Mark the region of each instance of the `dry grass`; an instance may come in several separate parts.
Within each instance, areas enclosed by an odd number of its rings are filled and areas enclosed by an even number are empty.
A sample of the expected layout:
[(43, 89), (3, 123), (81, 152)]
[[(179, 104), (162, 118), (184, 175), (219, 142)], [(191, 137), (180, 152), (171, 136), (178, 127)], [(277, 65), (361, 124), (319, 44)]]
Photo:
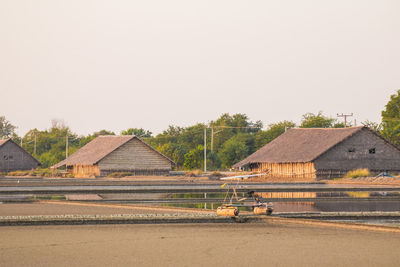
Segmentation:
[(26, 177), (24, 176), (31, 177), (52, 177), (71, 178), (73, 174), (67, 173), (64, 171), (53, 169), (33, 169), (31, 170), (23, 170), (10, 172), (5, 175), (9, 176)]
[(347, 178), (354, 178), (363, 177), (367, 177), (371, 176), (371, 174), (369, 170), (365, 168), (363, 169), (358, 169), (347, 172), (345, 176)]

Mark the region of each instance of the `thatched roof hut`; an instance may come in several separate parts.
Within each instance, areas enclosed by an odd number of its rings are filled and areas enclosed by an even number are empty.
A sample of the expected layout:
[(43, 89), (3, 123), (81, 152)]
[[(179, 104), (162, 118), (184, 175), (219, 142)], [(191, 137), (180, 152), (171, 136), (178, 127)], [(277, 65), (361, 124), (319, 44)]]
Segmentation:
[(66, 159), (51, 167), (56, 168), (65, 166), (75, 174), (81, 176), (104, 176), (114, 172), (130, 172), (135, 175), (146, 175), (167, 174), (175, 163), (170, 159), (156, 150), (152, 147), (136, 136), (132, 135), (126, 136), (116, 136), (109, 135), (105, 136), (99, 136), (90, 142)]
[(329, 175), (334, 176), (340, 175), (352, 169), (361, 168), (367, 168), (374, 171), (400, 171), (400, 149), (386, 140), (377, 133), (365, 127), (350, 127), (348, 128), (294, 128), (289, 130), (248, 157), (233, 166), (235, 168), (248, 168), (252, 170), (267, 170), (272, 174), (286, 176), (304, 176), (308, 175), (312, 178)]
[(20, 146), (10, 139), (2, 139), (0, 142), (0, 172), (6, 172), (18, 170), (28, 170), (37, 168), (41, 163), (36, 159), (29, 153)]

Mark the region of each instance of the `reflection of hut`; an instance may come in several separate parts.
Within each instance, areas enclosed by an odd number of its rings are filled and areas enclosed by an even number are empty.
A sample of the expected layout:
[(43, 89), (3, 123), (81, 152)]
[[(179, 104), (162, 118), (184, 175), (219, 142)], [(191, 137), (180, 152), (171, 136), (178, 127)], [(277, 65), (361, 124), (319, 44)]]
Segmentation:
[(36, 169), (41, 163), (37, 160), (30, 154), (16, 143), (10, 139), (5, 139), (0, 141), (0, 172), (5, 172), (19, 170), (25, 170)]
[(400, 171), (400, 152), (399, 148), (387, 141), (377, 133), (365, 127), (352, 127), (348, 128), (298, 128), (289, 130), (242, 161), (234, 165), (235, 168), (246, 168), (252, 171), (268, 171), (272, 177), (286, 177), (294, 180), (297, 178), (305, 179), (303, 178), (311, 179), (336, 177), (344, 175), (347, 171), (362, 168), (366, 168), (374, 172), (392, 171), (396, 172)]
[(53, 168), (58, 168), (62, 166), (66, 166), (67, 170), (78, 176), (105, 176), (114, 172), (129, 172), (133, 175), (167, 175), (171, 169), (174, 162), (156, 150), (136, 136), (99, 136), (83, 147), (66, 159), (53, 166)]

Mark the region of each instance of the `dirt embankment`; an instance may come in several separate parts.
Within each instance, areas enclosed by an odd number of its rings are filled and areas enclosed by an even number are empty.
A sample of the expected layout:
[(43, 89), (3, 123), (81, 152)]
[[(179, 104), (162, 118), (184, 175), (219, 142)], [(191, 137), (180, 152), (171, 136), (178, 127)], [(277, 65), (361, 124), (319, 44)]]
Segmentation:
[(331, 180), (323, 180), (320, 182), (324, 182), (330, 184), (354, 184), (365, 185), (365, 184), (369, 185), (373, 184), (374, 185), (389, 185), (400, 186), (400, 177), (361, 177), (357, 178), (346, 178)]

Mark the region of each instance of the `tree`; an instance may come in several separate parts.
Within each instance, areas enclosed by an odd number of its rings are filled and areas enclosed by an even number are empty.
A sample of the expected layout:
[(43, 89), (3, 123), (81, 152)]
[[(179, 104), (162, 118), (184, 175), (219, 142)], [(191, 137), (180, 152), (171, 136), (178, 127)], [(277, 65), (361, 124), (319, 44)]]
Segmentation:
[(323, 115), (321, 111), (316, 114), (310, 113), (308, 113), (304, 114), (301, 122), (300, 128), (332, 128), (334, 124), (336, 120), (337, 119), (329, 118)]
[(185, 154), (184, 159), (185, 157), (184, 164), (184, 168), (188, 170), (199, 169), (200, 169), (203, 167), (204, 159), (204, 146), (200, 145), (199, 145), (194, 149), (190, 150), (189, 153)]
[(222, 164), (222, 167), (227, 168), (229, 168), (234, 164), (245, 158), (248, 154), (248, 148), (246, 145), (245, 141), (241, 140), (243, 138), (236, 136), (235, 136), (230, 139), (224, 143), (222, 148), (219, 152), (218, 154)]
[(12, 136), (15, 132), (16, 126), (12, 125), (8, 120), (6, 120), (5, 116), (0, 116), (0, 138), (7, 138)]
[(280, 122), (274, 123), (269, 125), (267, 130), (265, 131), (260, 131), (256, 134), (255, 139), (255, 145), (256, 149), (258, 149), (270, 142), (282, 134), (288, 129), (293, 128), (296, 126), (294, 122), (285, 120)]
[(400, 145), (400, 90), (398, 90), (396, 94), (391, 95), (390, 99), (386, 105), (385, 104), (385, 109), (381, 112), (382, 118), (382, 130), (381, 132), (383, 136), (395, 144)]
[[(29, 152), (42, 163), (42, 167), (46, 168), (51, 166), (57, 163), (62, 160), (66, 158), (66, 147), (67, 135), (68, 137), (68, 153), (70, 154), (74, 152), (79, 148), (80, 138), (75, 134), (70, 131), (69, 127), (65, 125), (64, 121), (52, 120), (51, 127), (49, 130), (45, 130), (41, 131), (35, 128), (31, 130), (26, 133), (22, 140), (22, 144), (23, 148)], [(36, 152), (35, 154), (35, 145), (36, 143)]]
[(121, 131), (121, 135), (134, 135), (140, 137), (150, 138), (152, 136), (152, 132), (148, 131), (149, 130), (145, 130), (142, 128), (129, 128), (129, 129)]
[(209, 127), (214, 128), (214, 139), (213, 146), (214, 150), (218, 152), (222, 147), (225, 142), (234, 136), (240, 133), (246, 133), (255, 134), (261, 130), (264, 124), (259, 120), (255, 122), (250, 121), (247, 115), (239, 113), (231, 115), (225, 113), (220, 116), (216, 121), (210, 121)]
[(157, 149), (158, 151), (168, 157), (175, 162), (178, 168), (184, 165), (185, 158), (185, 154), (189, 152), (188, 151), (183, 145), (174, 143), (166, 143)]

